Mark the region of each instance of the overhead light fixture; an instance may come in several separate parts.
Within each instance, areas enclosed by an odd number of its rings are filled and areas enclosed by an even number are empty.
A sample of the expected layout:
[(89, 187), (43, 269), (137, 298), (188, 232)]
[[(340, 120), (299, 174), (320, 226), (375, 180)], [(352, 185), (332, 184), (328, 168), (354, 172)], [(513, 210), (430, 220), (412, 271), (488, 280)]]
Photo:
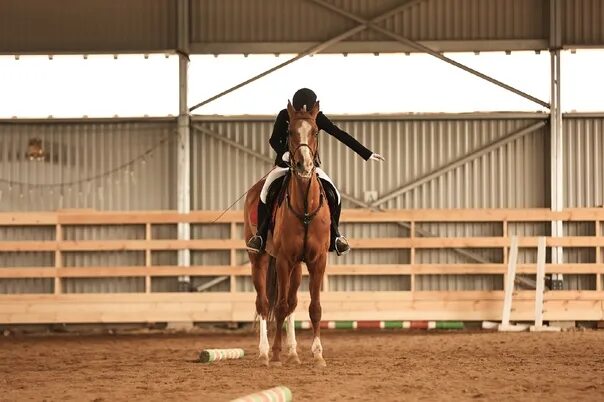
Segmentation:
[(31, 138), (28, 143), (28, 149), (27, 147), (26, 157), (31, 161), (44, 161), (47, 155), (42, 145), (42, 140), (39, 138)]

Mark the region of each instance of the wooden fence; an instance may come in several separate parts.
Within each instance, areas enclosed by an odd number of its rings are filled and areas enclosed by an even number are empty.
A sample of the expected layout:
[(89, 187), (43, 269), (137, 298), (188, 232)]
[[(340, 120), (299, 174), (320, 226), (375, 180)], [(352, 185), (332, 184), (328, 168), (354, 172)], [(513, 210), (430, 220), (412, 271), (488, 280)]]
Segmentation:
[[(54, 239), (43, 241), (25, 240), (0, 242), (0, 253), (54, 253), (54, 267), (0, 267), (0, 279), (49, 278), (54, 281), (54, 294), (0, 294), (0, 323), (80, 323), (202, 321), (252, 321), (254, 314), (254, 292), (237, 291), (236, 277), (250, 275), (250, 265), (237, 265), (237, 251), (245, 248), (239, 235), (242, 218), (241, 212), (227, 213), (218, 223), (230, 226), (230, 238), (182, 240), (152, 238), (155, 225), (174, 225), (183, 222), (199, 225), (209, 225), (218, 215), (213, 211), (201, 211), (183, 215), (175, 212), (104, 212), (78, 210), (53, 213), (0, 213), (0, 228), (29, 227), (54, 231)], [(546, 273), (579, 274), (595, 275), (596, 281), (594, 290), (549, 291), (544, 296), (544, 320), (602, 320), (604, 310), (602, 285), (604, 240), (601, 235), (604, 209), (571, 209), (556, 213), (546, 209), (486, 210), (392, 210), (384, 212), (373, 212), (365, 210), (346, 210), (343, 215), (343, 222), (376, 224), (401, 223), (410, 229), (407, 237), (350, 239), (352, 249), (385, 250), (409, 250), (409, 264), (329, 265), (325, 280), (341, 275), (409, 275), (411, 288), (407, 291), (330, 291), (327, 285), (322, 295), (323, 320), (501, 320), (503, 291), (425, 291), (416, 289), (415, 280), (418, 275), (446, 275), (506, 274), (510, 224), (560, 221), (584, 223), (591, 228), (587, 236), (546, 237), (547, 247), (584, 248), (595, 250), (595, 260), (583, 263), (546, 264)], [(497, 263), (441, 264), (416, 263), (415, 252), (420, 249), (474, 249), (478, 248), (501, 249), (504, 260)], [(152, 292), (152, 278), (183, 276), (228, 276), (231, 280), (230, 292), (161, 293)], [(145, 277), (145, 291), (138, 293), (65, 293), (62, 285), (65, 278), (114, 278), (118, 277)], [(173, 251), (182, 249), (199, 250), (220, 250), (230, 253), (230, 265), (194, 266), (156, 266), (152, 264), (152, 252)], [(90, 251), (137, 251), (145, 254), (145, 266), (128, 266), (68, 267), (63, 264), (66, 254)], [(501, 225), (500, 236), (478, 237), (429, 237), (417, 235), (416, 224), (427, 223), (488, 223)], [(63, 235), (66, 228), (107, 226), (120, 227), (126, 225), (144, 228), (145, 238), (122, 240), (66, 240)], [(534, 313), (534, 290), (514, 292), (512, 320), (532, 320)], [(305, 292), (300, 294), (297, 319), (307, 319), (309, 296)], [(537, 248), (538, 237), (519, 237), (519, 248)], [(536, 264), (518, 264), (518, 274), (535, 273)]]

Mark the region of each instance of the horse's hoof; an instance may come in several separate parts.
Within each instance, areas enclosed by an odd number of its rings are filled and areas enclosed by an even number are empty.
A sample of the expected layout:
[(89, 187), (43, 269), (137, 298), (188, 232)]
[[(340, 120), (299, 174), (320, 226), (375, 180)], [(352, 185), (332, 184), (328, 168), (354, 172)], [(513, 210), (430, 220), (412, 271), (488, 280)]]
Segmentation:
[(315, 367), (321, 367), (319, 368), (325, 367), (327, 366), (325, 360), (320, 356), (314, 358), (314, 363)]
[(272, 361), (271, 360), (270, 365), (276, 367), (280, 367), (282, 366), (282, 362), (280, 361)]
[(263, 366), (269, 367), (269, 360), (268, 355), (260, 355), (258, 358), (259, 363)]
[(290, 364), (295, 364), (300, 365), (301, 363), (301, 362), (297, 354), (290, 354), (287, 358), (287, 363)]

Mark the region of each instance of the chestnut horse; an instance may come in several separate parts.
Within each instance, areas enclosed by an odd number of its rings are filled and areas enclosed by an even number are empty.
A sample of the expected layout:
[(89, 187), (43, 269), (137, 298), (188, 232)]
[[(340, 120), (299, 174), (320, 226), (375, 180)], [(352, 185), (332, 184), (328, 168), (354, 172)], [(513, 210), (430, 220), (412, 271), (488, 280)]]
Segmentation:
[[(309, 273), (309, 287), (311, 298), (309, 313), (313, 328), (314, 337), (311, 349), (316, 366), (325, 366), (320, 339), (320, 326), (321, 316), (320, 293), (328, 254), (330, 230), (330, 213), (323, 189), (315, 172), (315, 159), (317, 155), (318, 139), (318, 128), (315, 120), (319, 110), (318, 101), (311, 111), (302, 110), (297, 112), (288, 101), (289, 125), (288, 145), (290, 154), (290, 177), (285, 190), (285, 199), (277, 206), (274, 214), (275, 222), (272, 234), (272, 247), (264, 254), (249, 253), (252, 270), (252, 276), (257, 295), (256, 300), (256, 310), (260, 320), (260, 329), (259, 358), (264, 366), (269, 364), (269, 348), (267, 322), (274, 318), (277, 329), (273, 344), (271, 364), (281, 365), (280, 357), (283, 325), (287, 317), (287, 330), (288, 362), (300, 364), (294, 330), (294, 311), (297, 305), (297, 292), (302, 279), (301, 262), (305, 262)], [(255, 228), (251, 221), (251, 213), (256, 210), (260, 194), (264, 181), (261, 180), (251, 188), (246, 198), (244, 210), (244, 231), (246, 239), (251, 237), (255, 232)]]

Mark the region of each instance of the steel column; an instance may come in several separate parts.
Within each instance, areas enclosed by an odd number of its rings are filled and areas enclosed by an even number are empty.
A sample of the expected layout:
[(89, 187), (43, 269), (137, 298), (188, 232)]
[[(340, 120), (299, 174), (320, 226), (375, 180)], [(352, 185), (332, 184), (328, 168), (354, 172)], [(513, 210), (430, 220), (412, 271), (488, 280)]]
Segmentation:
[[(560, 0), (550, 0), (550, 40), (551, 70), (550, 95), (551, 99), (550, 122), (550, 175), (551, 207), (552, 211), (560, 211), (564, 208), (563, 169), (563, 129), (561, 107), (561, 65), (560, 61), (561, 51), (561, 32), (562, 12)], [(552, 264), (563, 263), (563, 247), (552, 247)], [(560, 237), (564, 235), (562, 221), (552, 221), (552, 237)], [(560, 288), (562, 284), (562, 274), (554, 274), (552, 276), (552, 289)]]
[[(191, 201), (190, 196), (190, 120), (188, 109), (188, 91), (189, 41), (189, 0), (178, 0), (177, 9), (178, 43), (179, 71), (179, 116), (177, 120), (178, 124), (177, 161), (177, 209), (179, 213), (189, 213)], [(178, 223), (178, 240), (190, 240), (190, 223)], [(178, 250), (178, 266), (190, 266), (190, 249)], [(179, 281), (180, 290), (188, 290), (190, 280), (189, 276), (180, 276)]]

